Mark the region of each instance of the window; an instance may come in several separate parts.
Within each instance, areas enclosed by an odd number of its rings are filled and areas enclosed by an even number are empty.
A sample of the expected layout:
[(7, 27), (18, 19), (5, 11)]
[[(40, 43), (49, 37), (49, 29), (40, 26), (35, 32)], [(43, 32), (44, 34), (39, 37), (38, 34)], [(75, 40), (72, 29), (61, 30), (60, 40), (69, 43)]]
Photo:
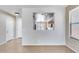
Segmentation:
[(70, 10), (70, 37), (75, 39), (79, 39), (79, 7), (77, 7), (77, 8), (72, 10), (71, 12)]

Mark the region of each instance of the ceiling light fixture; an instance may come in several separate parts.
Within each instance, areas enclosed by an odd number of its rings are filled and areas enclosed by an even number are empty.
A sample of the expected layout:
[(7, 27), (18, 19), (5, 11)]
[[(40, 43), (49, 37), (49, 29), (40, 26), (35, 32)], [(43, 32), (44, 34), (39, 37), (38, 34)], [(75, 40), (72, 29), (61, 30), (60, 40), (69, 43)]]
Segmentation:
[(20, 13), (19, 12), (15, 12), (15, 15), (19, 15)]

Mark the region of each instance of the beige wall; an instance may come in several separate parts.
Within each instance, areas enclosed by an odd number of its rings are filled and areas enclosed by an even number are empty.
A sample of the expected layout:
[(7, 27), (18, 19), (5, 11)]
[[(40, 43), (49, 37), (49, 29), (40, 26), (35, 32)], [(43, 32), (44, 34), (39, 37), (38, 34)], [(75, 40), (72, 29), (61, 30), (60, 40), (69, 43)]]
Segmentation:
[(72, 10), (72, 9), (77, 7), (77, 5), (70, 5), (72, 6), (68, 6), (66, 9), (66, 13), (64, 14), (66, 14), (66, 18), (65, 23), (66, 21), (65, 25), (66, 29), (65, 27), (66, 35), (65, 33), (66, 37), (65, 35), (66, 42), (66, 45), (70, 48), (76, 52), (79, 52), (79, 41), (74, 39), (69, 38), (69, 11)]

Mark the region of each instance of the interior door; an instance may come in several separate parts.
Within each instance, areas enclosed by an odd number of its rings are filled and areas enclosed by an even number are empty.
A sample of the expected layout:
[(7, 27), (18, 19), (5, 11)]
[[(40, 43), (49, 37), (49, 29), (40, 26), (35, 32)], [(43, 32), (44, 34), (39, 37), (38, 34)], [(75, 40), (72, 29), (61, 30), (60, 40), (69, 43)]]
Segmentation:
[(14, 19), (9, 17), (10, 18), (6, 20), (6, 41), (8, 41), (14, 39)]

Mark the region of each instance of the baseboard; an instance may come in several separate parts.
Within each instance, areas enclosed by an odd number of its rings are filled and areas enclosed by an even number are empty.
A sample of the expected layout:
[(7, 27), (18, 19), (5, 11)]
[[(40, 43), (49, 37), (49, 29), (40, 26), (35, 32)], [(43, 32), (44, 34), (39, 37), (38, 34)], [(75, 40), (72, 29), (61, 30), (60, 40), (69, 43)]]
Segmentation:
[(6, 44), (6, 41), (5, 41), (1, 43), (0, 44), (1, 45)]
[(53, 45), (58, 46), (65, 46), (65, 44), (22, 44), (22, 46), (55, 46)]
[(7, 40), (6, 42), (9, 42), (13, 40), (12, 38), (11, 40)]
[(14, 39), (10, 39), (10, 40), (5, 41), (1, 43), (0, 44), (1, 45), (5, 44), (10, 41)]
[(78, 51), (74, 50), (74, 49), (67, 45), (65, 45), (76, 53), (78, 53)]

